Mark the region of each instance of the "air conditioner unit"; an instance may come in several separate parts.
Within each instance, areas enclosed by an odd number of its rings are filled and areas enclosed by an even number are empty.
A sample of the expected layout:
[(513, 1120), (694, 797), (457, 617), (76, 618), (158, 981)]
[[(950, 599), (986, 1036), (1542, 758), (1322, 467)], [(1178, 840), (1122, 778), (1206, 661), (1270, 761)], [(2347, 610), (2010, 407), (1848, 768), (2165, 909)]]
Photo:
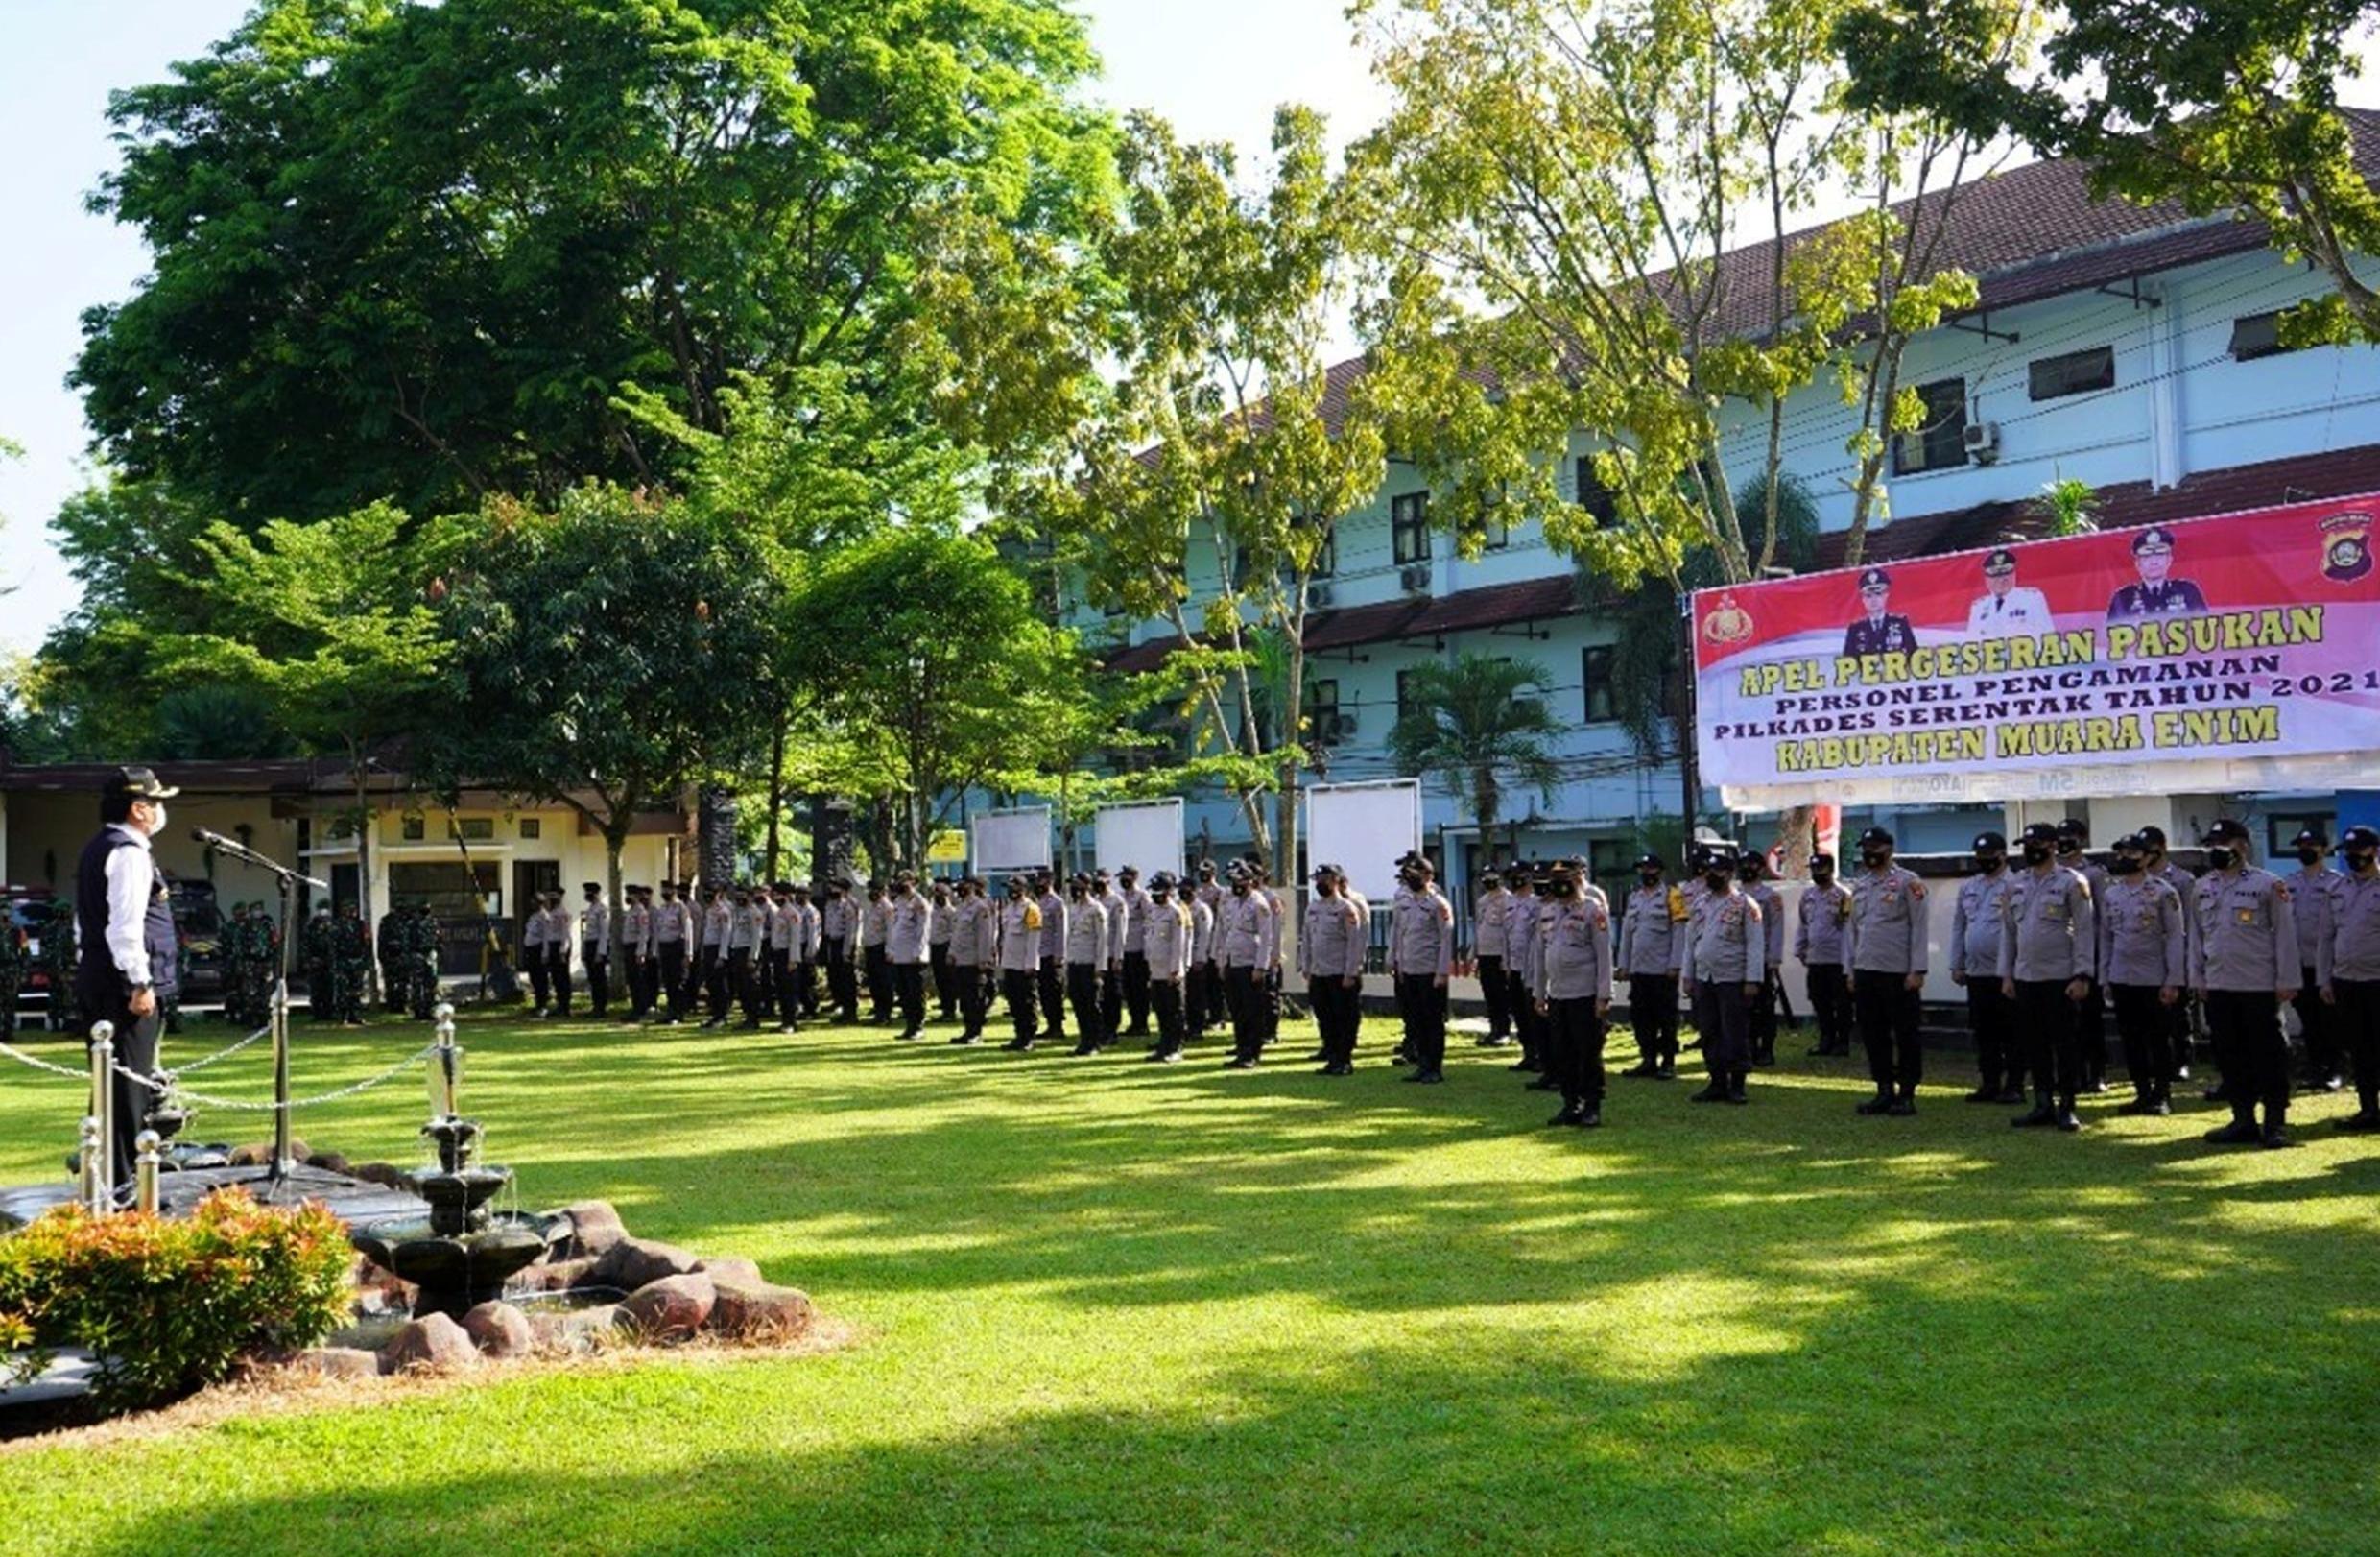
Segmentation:
[(1991, 464), (1997, 459), (2000, 448), (2000, 430), (1997, 423), (1989, 421), (1967, 422), (1963, 431), (1963, 444), (1966, 453), (1979, 464)]
[(1403, 566), (1400, 570), (1400, 587), (1405, 593), (1410, 595), (1426, 594), (1430, 590), (1432, 574), (1431, 565), (1425, 563)]
[(1325, 583), (1310, 583), (1307, 591), (1307, 603), (1310, 610), (1327, 610), (1332, 607), (1334, 598), (1331, 586)]

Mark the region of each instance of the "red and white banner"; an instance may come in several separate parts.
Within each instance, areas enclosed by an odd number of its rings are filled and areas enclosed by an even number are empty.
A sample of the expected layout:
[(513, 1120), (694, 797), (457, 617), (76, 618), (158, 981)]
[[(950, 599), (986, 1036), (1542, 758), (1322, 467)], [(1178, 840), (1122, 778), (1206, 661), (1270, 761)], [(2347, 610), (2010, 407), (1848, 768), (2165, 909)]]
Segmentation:
[(2380, 768), (2380, 575), (2372, 555), (2380, 494), (2045, 540), (1700, 591), (1693, 598), (1700, 770), (1735, 810), (1774, 810), (1797, 804), (1943, 802), (2354, 784)]

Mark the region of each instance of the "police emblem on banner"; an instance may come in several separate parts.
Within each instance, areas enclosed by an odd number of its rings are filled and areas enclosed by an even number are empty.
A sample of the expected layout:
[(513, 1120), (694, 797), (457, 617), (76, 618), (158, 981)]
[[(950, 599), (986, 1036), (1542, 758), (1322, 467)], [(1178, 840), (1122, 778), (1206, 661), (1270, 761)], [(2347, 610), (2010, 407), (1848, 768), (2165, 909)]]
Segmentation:
[(1714, 643), (1727, 645), (1743, 641), (1750, 636), (1753, 631), (1752, 617), (1739, 605), (1731, 592), (1722, 595), (1717, 605), (1705, 617), (1702, 632), (1705, 638)]
[(2322, 535), (2322, 569), (2325, 577), (2335, 583), (2347, 584), (2363, 578), (2371, 571), (2373, 564), (2370, 549), (2370, 534), (2374, 521), (2373, 516), (2366, 512), (2334, 515), (2320, 522)]

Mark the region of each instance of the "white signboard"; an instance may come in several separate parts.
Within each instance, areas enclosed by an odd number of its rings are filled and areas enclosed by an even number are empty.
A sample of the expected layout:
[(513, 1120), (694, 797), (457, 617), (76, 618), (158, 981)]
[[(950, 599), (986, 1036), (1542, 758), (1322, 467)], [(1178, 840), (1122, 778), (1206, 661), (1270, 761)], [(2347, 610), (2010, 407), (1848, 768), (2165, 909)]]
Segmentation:
[(979, 813), (971, 820), (971, 852), (973, 873), (982, 875), (1048, 868), (1052, 862), (1051, 813), (1048, 807)]
[(1376, 903), (1389, 903), (1396, 887), (1396, 861), (1421, 847), (1422, 812), (1420, 781), (1411, 778), (1371, 782), (1313, 786), (1306, 790), (1308, 860), (1343, 866), (1356, 891)]
[(1184, 867), (1185, 837), (1183, 802), (1178, 797), (1155, 801), (1113, 805), (1102, 808), (1096, 816), (1096, 857), (1099, 867), (1113, 873), (1129, 866), (1137, 870), (1144, 881), (1158, 871), (1180, 873)]

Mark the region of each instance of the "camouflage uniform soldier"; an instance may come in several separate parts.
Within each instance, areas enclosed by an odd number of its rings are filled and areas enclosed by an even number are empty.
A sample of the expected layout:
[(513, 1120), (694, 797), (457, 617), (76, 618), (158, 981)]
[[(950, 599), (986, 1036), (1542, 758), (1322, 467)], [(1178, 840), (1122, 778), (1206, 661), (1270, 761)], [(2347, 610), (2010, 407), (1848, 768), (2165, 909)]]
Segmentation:
[(384, 1009), (391, 1015), (404, 1012), (407, 984), (405, 940), (410, 926), (410, 911), (393, 908), (378, 922), (375, 934), (377, 959), (380, 970)]
[(268, 910), (260, 903), (251, 903), (248, 928), (247, 953), (242, 964), (247, 985), (243, 1002), (249, 1022), (262, 1026), (271, 1017), (272, 993), (278, 977), (282, 935)]
[(411, 1013), (417, 1019), (428, 1020), (432, 1016), (439, 991), (439, 954), (440, 936), (440, 922), (425, 903), (416, 907), (405, 942)]
[(336, 1020), (332, 972), (334, 939), (334, 928), (328, 904), (319, 905), (303, 929), (300, 948), (307, 986), (309, 1021), (321, 1022)]
[(18, 1000), (26, 970), (28, 959), (23, 934), (12, 920), (0, 921), (0, 1040), (13, 1037), (16, 1027)]
[(331, 985), (334, 993), (334, 1018), (343, 1025), (361, 1026), (362, 1000), (369, 970), (371, 941), (354, 903), (343, 904), (332, 929)]
[(45, 975), (48, 994), (45, 1021), (51, 1028), (62, 1028), (72, 1018), (72, 991), (77, 966), (74, 911), (64, 898), (54, 898), (49, 905), (50, 914), (42, 931), (39, 965)]
[(221, 1017), (226, 1023), (237, 1025), (243, 1020), (242, 998), (244, 988), (248, 905), (243, 902), (233, 904), (219, 942), (223, 975), (223, 999)]

